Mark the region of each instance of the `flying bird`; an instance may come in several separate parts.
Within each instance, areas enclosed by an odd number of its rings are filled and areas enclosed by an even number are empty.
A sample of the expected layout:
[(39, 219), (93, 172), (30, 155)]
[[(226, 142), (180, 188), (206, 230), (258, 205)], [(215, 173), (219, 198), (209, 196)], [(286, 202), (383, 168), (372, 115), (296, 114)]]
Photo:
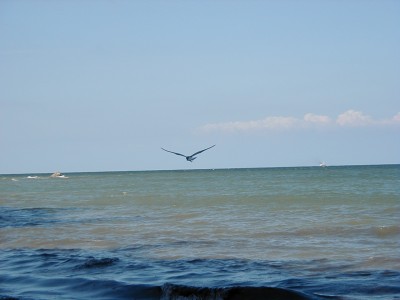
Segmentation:
[(214, 147), (215, 145), (212, 146), (207, 148), (199, 151), (189, 156), (187, 156), (183, 154), (167, 150), (163, 148), (160, 148), (163, 150), (167, 152), (169, 152), (177, 155), (182, 156), (186, 158), (186, 160), (192, 162), (195, 158), (196, 160), (196, 155), (201, 153), (209, 149)]

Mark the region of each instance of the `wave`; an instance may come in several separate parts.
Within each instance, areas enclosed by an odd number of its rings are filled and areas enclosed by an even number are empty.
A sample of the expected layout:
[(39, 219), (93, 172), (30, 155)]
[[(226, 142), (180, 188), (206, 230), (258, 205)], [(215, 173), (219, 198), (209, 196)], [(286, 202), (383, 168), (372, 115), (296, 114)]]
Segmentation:
[(66, 250), (48, 249), (31, 250), (27, 249), (12, 249), (0, 252), (0, 259), (2, 266), (0, 273), (0, 300), (31, 300), (72, 299), (125, 300), (131, 299), (190, 300), (211, 299), (215, 300), (256, 299), (320, 300), (325, 299), (353, 299), (352, 296), (370, 299), (394, 298), (400, 295), (400, 288), (398, 284), (400, 273), (395, 267), (391, 270), (380, 269), (368, 261), (368, 266), (328, 260), (282, 261), (266, 261), (231, 259), (156, 260), (137, 257), (132, 249), (105, 251), (73, 249)]
[(166, 284), (162, 288), (162, 294), (160, 299), (164, 300), (181, 299), (201, 299), (230, 300), (253, 299), (277, 299), (300, 300), (322, 299), (321, 297), (309, 295), (299, 292), (287, 289), (272, 287), (259, 287), (241, 286), (220, 288), (195, 287), (182, 285)]
[(80, 266), (77, 267), (80, 268), (97, 268), (110, 266), (119, 261), (119, 259), (117, 258), (101, 258), (99, 259), (95, 258), (91, 258), (86, 261)]
[[(67, 299), (88, 299), (92, 298), (99, 299), (109, 299), (122, 300), (126, 299), (161, 300), (218, 300), (265, 299), (278, 300), (282, 299), (291, 300), (311, 300), (334, 299), (342, 299), (337, 297), (317, 295), (308, 295), (304, 293), (288, 289), (273, 287), (256, 287), (246, 286), (224, 287), (219, 288), (178, 285), (167, 283), (161, 286), (139, 285), (133, 285), (125, 284), (114, 281), (93, 281), (81, 279), (70, 280), (65, 281), (74, 281), (73, 290), (68, 293), (71, 296)], [(29, 297), (23, 296), (17, 297), (0, 294), (0, 300), (23, 300), (34, 299), (34, 296), (38, 296), (37, 292), (33, 291)], [(46, 296), (43, 292), (40, 296), (41, 299), (51, 299), (57, 295), (48, 293)], [(63, 289), (65, 295), (65, 289)]]
[(60, 222), (55, 216), (59, 209), (47, 208), (24, 208), (20, 209), (4, 207), (0, 207), (0, 228), (11, 227), (28, 227), (47, 226), (50, 224), (54, 224)]
[(385, 226), (375, 227), (374, 226), (373, 231), (378, 237), (382, 238), (393, 237), (391, 236), (395, 237), (400, 235), (400, 226), (396, 225), (391, 225), (393, 226)]

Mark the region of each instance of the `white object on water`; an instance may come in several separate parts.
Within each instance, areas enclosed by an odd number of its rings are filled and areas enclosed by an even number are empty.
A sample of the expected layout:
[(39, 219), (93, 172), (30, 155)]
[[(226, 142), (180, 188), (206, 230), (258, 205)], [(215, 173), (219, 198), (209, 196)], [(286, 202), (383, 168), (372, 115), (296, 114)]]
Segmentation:
[(59, 172), (56, 172), (54, 173), (49, 177), (54, 178), (69, 178), (63, 174)]

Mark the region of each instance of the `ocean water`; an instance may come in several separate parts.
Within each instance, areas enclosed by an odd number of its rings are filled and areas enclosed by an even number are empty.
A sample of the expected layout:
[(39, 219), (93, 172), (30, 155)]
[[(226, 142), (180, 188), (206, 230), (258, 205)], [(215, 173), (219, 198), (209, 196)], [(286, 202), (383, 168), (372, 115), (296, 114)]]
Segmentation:
[(47, 174), (4, 175), (0, 175), (0, 299), (240, 299), (400, 299), (400, 165), (366, 166), (201, 170), (85, 173), (68, 173), (66, 178), (51, 178)]

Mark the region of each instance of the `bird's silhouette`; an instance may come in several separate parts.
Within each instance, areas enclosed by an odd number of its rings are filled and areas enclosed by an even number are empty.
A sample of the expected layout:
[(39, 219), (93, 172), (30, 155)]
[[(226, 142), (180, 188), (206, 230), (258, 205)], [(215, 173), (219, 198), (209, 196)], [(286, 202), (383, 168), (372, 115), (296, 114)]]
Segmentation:
[(165, 148), (160, 148), (163, 150), (167, 152), (169, 152), (177, 155), (182, 156), (186, 158), (186, 160), (191, 162), (195, 159), (197, 158), (195, 156), (209, 149), (214, 147), (215, 145), (212, 146), (207, 148), (196, 152), (194, 154), (187, 156), (183, 154), (179, 153), (164, 149)]

